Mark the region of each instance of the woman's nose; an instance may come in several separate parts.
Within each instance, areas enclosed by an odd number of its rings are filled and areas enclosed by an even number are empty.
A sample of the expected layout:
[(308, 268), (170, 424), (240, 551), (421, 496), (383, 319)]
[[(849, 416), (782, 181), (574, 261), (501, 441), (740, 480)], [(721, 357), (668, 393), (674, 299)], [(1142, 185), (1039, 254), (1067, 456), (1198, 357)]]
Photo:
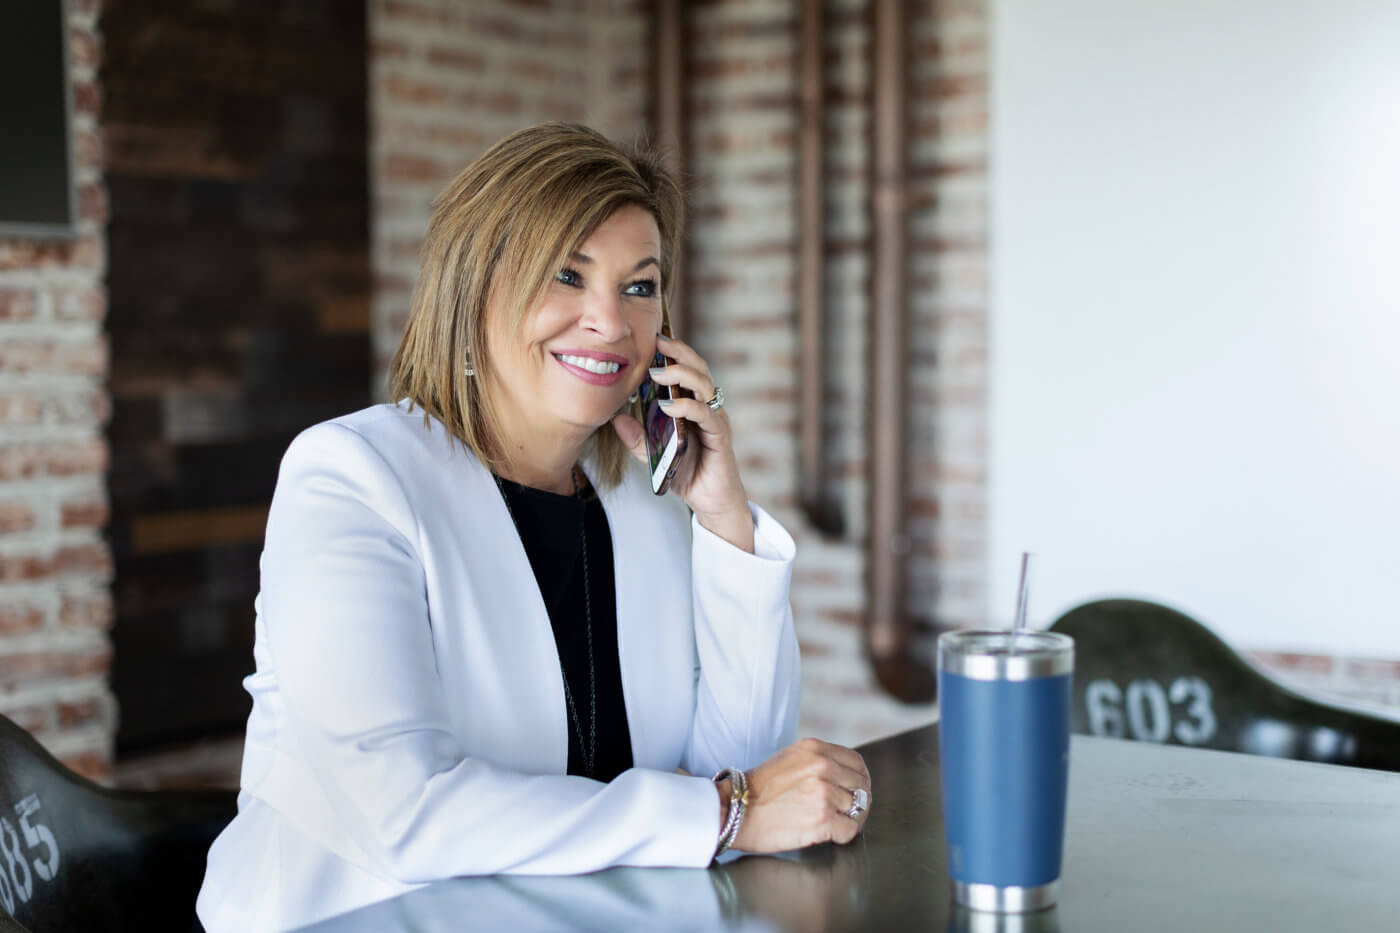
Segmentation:
[(608, 342), (614, 342), (630, 335), (630, 326), (624, 311), (621, 297), (615, 294), (596, 294), (589, 296), (585, 303), (584, 317), (581, 322), (584, 328), (596, 333), (600, 338)]

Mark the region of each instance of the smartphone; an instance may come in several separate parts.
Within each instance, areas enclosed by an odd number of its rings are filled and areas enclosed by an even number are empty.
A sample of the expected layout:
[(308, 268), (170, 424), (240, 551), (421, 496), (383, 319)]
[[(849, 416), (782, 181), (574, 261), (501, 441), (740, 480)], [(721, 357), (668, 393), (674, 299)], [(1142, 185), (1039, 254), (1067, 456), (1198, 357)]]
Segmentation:
[[(684, 424), (661, 409), (660, 401), (680, 396), (679, 392), (673, 394), (671, 387), (654, 383), (649, 376), (639, 386), (639, 405), (646, 438), (647, 454), (653, 492), (658, 495), (666, 494), (686, 447)], [(651, 363), (651, 367), (663, 367), (673, 362), (657, 351)]]

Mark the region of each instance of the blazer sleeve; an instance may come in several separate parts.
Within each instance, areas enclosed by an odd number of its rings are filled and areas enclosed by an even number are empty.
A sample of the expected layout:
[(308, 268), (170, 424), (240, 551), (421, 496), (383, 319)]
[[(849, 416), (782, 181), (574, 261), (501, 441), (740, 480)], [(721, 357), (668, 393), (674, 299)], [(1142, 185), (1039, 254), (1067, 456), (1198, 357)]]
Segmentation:
[(347, 426), (328, 422), (300, 435), (284, 458), (269, 518), (264, 554), (260, 616), (283, 701), (282, 715), (291, 741), (282, 746), (309, 770), (354, 845), (324, 844), (377, 875), (406, 883), (490, 873), (573, 874), (614, 866), (703, 866), (709, 863), (719, 830), (719, 798), (707, 778), (633, 768), (608, 784), (576, 776), (523, 774), (465, 754), (451, 726), (435, 663), (417, 523), (394, 471), (366, 439)]
[(800, 698), (800, 659), (789, 595), (795, 545), (787, 531), (761, 508), (750, 503), (755, 526), (755, 553), (746, 553), (713, 534), (692, 517), (692, 578), (693, 614), (699, 667), (695, 719), (683, 767), (691, 773), (709, 775), (724, 767), (753, 768), (796, 739)]

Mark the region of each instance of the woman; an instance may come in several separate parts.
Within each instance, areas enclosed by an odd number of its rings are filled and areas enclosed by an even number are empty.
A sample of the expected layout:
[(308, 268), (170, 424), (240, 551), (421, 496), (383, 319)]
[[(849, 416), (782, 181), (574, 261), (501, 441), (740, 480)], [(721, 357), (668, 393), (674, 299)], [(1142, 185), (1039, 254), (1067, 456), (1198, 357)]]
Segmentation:
[[(436, 200), (411, 316), (391, 373), (394, 405), (381, 405), (313, 427), (294, 440), (283, 461), (268, 521), (257, 610), (254, 675), (238, 815), (213, 846), (197, 909), (210, 933), (287, 929), (446, 877), (497, 873), (570, 874), (614, 866), (705, 866), (723, 848), (770, 852), (854, 838), (865, 820), (870, 778), (858, 753), (811, 739), (794, 744), (800, 673), (787, 592), (794, 549), (790, 536), (744, 494), (722, 398), (703, 359), (684, 343), (665, 338), (665, 294), (680, 237), (681, 196), (675, 180), (650, 156), (627, 155), (587, 128), (550, 123), (508, 136), (468, 167)], [(688, 390), (668, 407), (687, 427), (690, 448), (666, 498), (651, 495), (642, 431), (630, 403), (658, 348), (674, 363), (651, 371), (654, 382)]]

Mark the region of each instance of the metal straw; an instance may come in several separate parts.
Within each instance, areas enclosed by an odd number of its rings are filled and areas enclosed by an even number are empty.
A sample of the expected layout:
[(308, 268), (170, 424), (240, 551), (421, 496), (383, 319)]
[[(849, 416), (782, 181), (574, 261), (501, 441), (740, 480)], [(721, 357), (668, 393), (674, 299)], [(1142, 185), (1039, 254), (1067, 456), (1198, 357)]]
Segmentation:
[(1010, 650), (1015, 651), (1019, 635), (1024, 629), (1028, 607), (1029, 584), (1028, 577), (1029, 562), (1031, 554), (1023, 551), (1021, 556), (1020, 575), (1016, 608), (1013, 623)]

